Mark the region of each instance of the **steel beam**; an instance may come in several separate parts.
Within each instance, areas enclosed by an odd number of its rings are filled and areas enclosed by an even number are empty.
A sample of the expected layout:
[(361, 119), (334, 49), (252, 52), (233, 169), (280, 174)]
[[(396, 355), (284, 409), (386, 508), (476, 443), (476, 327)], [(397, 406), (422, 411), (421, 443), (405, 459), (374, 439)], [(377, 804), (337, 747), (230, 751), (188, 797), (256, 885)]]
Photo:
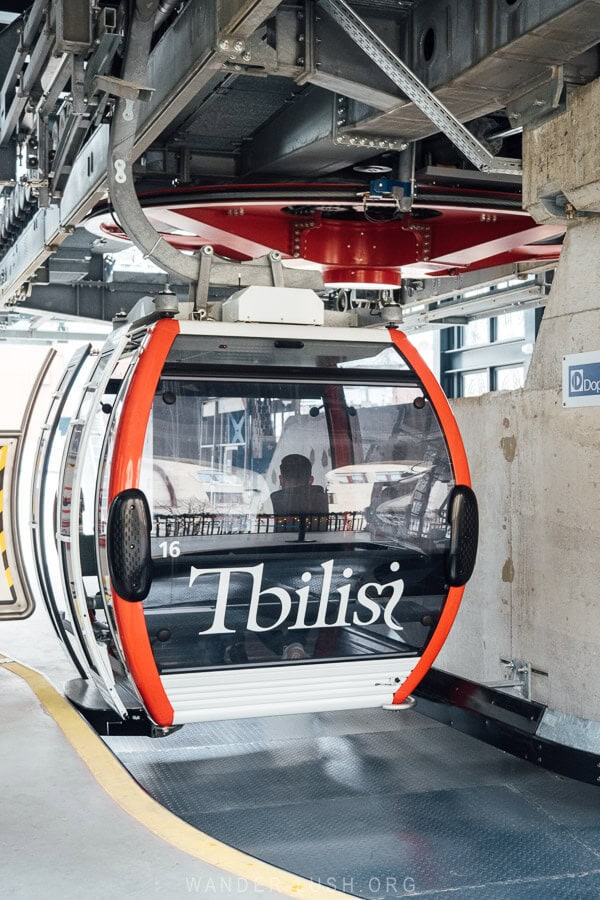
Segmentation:
[[(142, 297), (156, 294), (167, 281), (181, 303), (187, 303), (189, 299), (188, 284), (175, 283), (164, 275), (128, 280), (115, 279), (111, 283), (82, 280), (73, 283), (55, 282), (45, 285), (32, 285), (30, 297), (17, 308), (29, 311), (35, 310), (53, 314), (110, 321), (117, 315), (129, 312)], [(221, 301), (241, 287), (253, 286), (268, 287), (281, 277), (286, 288), (306, 288), (317, 291), (323, 291), (322, 275), (318, 269), (297, 269), (284, 266), (274, 274), (272, 262), (266, 258), (239, 265), (216, 257), (211, 267), (208, 297), (209, 303)]]
[(58, 247), (75, 226), (104, 195), (105, 178), (108, 143), (108, 126), (102, 126), (85, 145), (75, 161), (60, 204), (40, 209), (10, 249), (0, 261), (0, 308), (9, 305), (19, 290)]
[(401, 293), (401, 305), (406, 310), (415, 307), (437, 304), (467, 292), (490, 287), (506, 281), (515, 280), (524, 280), (529, 276), (552, 270), (556, 267), (556, 261), (546, 263), (534, 262), (508, 264), (491, 268), (466, 272), (453, 276), (435, 277), (424, 279), (404, 279)]
[(253, 34), (256, 30), (274, 11), (278, 7), (280, 0), (244, 0), (240, 4), (239, 0), (221, 0), (220, 9), (220, 27), (223, 32), (231, 33), (240, 38), (246, 38)]
[[(217, 4), (190, 0), (151, 53), (146, 70), (146, 84), (156, 87), (151, 99), (141, 110), (134, 151), (136, 158), (188, 107), (200, 90), (213, 82), (215, 87), (227, 73), (223, 66), (223, 54), (218, 47), (218, 33), (236, 34), (241, 40), (252, 32), (276, 8), (277, 0), (229, 0), (221, 5), (217, 17)], [(6, 304), (51, 252), (48, 248), (57, 246), (71, 227), (87, 213), (106, 186), (106, 134), (102, 127), (99, 150), (95, 152), (96, 136), (78, 154), (64, 189), (59, 211), (47, 215), (42, 211), (36, 216), (33, 241), (20, 236), (0, 265), (0, 306)], [(37, 2), (34, 7), (38, 28), (41, 18), (36, 11), (43, 12), (44, 4)], [(93, 172), (88, 185), (86, 173), (91, 164)], [(47, 240), (49, 230), (53, 232), (51, 240)]]
[(336, 108), (335, 99), (330, 92), (315, 87), (311, 87), (284, 106), (280, 112), (254, 133), (253, 140), (242, 147), (240, 166), (242, 177), (267, 171), (270, 176), (284, 174), (299, 177), (308, 168), (312, 175), (325, 175), (338, 170), (344, 165), (351, 165), (362, 160), (370, 151), (359, 145), (335, 141), (335, 120)]
[[(502, 108), (512, 99), (538, 86), (543, 93), (555, 67), (572, 59), (578, 79), (591, 77), (576, 57), (600, 39), (600, 0), (551, 0), (543, 5), (526, 0), (514, 7), (486, 0), (436, 0), (415, 6), (410, 16), (397, 21), (388, 11), (378, 13), (369, 7), (368, 25), (380, 38), (383, 34), (397, 57), (401, 58), (459, 122), (468, 121)], [(277, 12), (278, 48), (285, 42), (287, 63), (304, 54), (305, 70), (296, 80), (333, 91), (346, 98), (346, 114), (331, 138), (367, 140), (367, 151), (376, 138), (414, 141), (436, 133), (437, 128), (372, 60), (354, 42), (321, 5), (313, 27), (302, 32), (302, 19), (292, 19), (284, 9)], [(322, 103), (319, 94), (313, 94), (314, 110), (309, 99), (302, 101), (305, 141), (297, 133), (296, 123), (282, 110), (281, 129), (290, 121), (291, 134), (277, 134), (277, 144), (284, 148), (285, 158), (272, 154), (269, 163), (263, 147), (248, 151), (243, 171), (252, 172), (251, 160), (255, 154), (262, 162), (256, 171), (283, 172), (302, 171), (307, 178), (322, 171), (321, 161), (309, 148), (315, 134), (319, 134), (324, 158), (329, 163), (333, 154), (322, 132)], [(435, 36), (435, 47), (429, 60), (424, 57), (423, 40), (430, 30)], [(254, 142), (263, 145), (269, 131), (258, 131)], [(306, 41), (314, 31), (313, 50), (306, 49)], [(540, 109), (540, 96), (531, 95), (536, 110)], [(305, 37), (304, 43), (298, 43), (298, 34)], [(511, 162), (511, 177), (517, 177)]]
[[(582, 53), (600, 41), (600, 0), (550, 0), (542, 4), (528, 0), (511, 6), (494, 0), (432, 0), (426, 4), (418, 4), (401, 23), (368, 9), (368, 25), (412, 71), (461, 122), (470, 121), (512, 103), (521, 123), (527, 124), (531, 114), (540, 115), (547, 111), (546, 95), (557, 67), (565, 64), (565, 80), (573, 79), (578, 83), (589, 81), (594, 75)], [(352, 99), (347, 127), (355, 137), (366, 134), (417, 140), (435, 133), (436, 127), (356, 45), (322, 7), (314, 30), (318, 43), (313, 70), (304, 74), (301, 79)], [(429, 35), (433, 43), (426, 58), (425, 37)], [(520, 107), (528, 101), (530, 110)]]
[(147, 84), (155, 88), (151, 101), (141, 109), (135, 149), (138, 156), (162, 134), (175, 119), (181, 116), (201, 91), (211, 82), (216, 86), (228, 73), (225, 63), (229, 58), (218, 46), (219, 34), (235, 35), (242, 42), (277, 8), (278, 0), (229, 0), (218, 7), (216, 3), (204, 3), (199, 0), (189, 0), (182, 12), (151, 53), (147, 69)]
[[(313, 47), (312, 52), (307, 51), (307, 57), (312, 57), (312, 65), (307, 65), (305, 74), (297, 79), (300, 84), (308, 82), (341, 95), (349, 97), (375, 109), (384, 111), (392, 109), (398, 105), (400, 99), (397, 86), (379, 67), (375, 66), (366, 53), (358, 51), (355, 43), (338, 22), (318, 6), (319, 14), (314, 24)], [(398, 51), (404, 55), (407, 50), (408, 29), (400, 30), (397, 21), (391, 16), (372, 20), (378, 31), (393, 37), (394, 43), (401, 44)], [(310, 36), (307, 32), (304, 44), (310, 45)]]
[(344, 0), (320, 0), (323, 6), (341, 26), (352, 39), (389, 78), (429, 118), (478, 169), (489, 172), (507, 172), (520, 171), (520, 160), (509, 159), (494, 157), (487, 149), (436, 97), (409, 68)]
[[(9, 107), (4, 109), (0, 129), (0, 145), (5, 145), (12, 137), (21, 115), (26, 105), (29, 95), (37, 84), (51, 51), (54, 41), (54, 36), (45, 29), (36, 43), (32, 51), (28, 67), (25, 69), (20, 87), (15, 91)], [(3, 89), (2, 98), (5, 103), (8, 94)]]
[[(7, 69), (0, 93), (3, 99), (11, 94), (15, 86), (19, 74), (26, 60), (27, 56), (31, 53), (36, 36), (47, 10), (47, 0), (35, 0), (26, 18), (22, 28), (21, 37), (10, 64)], [(12, 24), (10, 28), (19, 28), (20, 24)]]
[(60, 219), (58, 207), (52, 207), (47, 209), (40, 209), (20, 235), (15, 243), (4, 256), (0, 262), (0, 308), (11, 303), (23, 285), (45, 261), (52, 251), (52, 237), (60, 228)]
[(404, 314), (402, 320), (402, 327), (409, 331), (435, 326), (444, 327), (454, 324), (460, 324), (479, 318), (488, 318), (512, 311), (539, 307), (545, 305), (547, 298), (547, 292), (544, 285), (536, 283), (529, 286), (490, 293), (483, 297), (468, 299), (458, 298), (453, 302), (445, 303), (442, 307), (430, 308), (424, 311)]
[[(17, 308), (29, 312), (40, 311), (58, 316), (82, 317), (87, 319), (110, 322), (117, 316), (128, 313), (142, 297), (155, 295), (167, 281), (163, 278), (139, 282), (114, 282), (110, 283), (82, 281), (71, 284), (55, 283), (43, 286), (33, 285), (30, 298)], [(177, 292), (182, 302), (187, 300), (188, 292), (187, 286), (177, 286)], [(171, 289), (176, 289), (170, 282)]]
[[(538, 86), (542, 93), (531, 95), (531, 110), (539, 111), (538, 101), (544, 101), (544, 86), (552, 80), (553, 68), (573, 61), (573, 73), (569, 76), (587, 81), (585, 59), (580, 63), (578, 57), (600, 41), (600, 3), (596, 0), (549, 0), (543, 3), (526, 0), (515, 6), (489, 0), (433, 0), (432, 3), (417, 5), (411, 18), (409, 47), (406, 60), (416, 74), (461, 121), (469, 121), (504, 107)], [(425, 137), (434, 131), (413, 103), (401, 100), (395, 109), (387, 112), (363, 112), (356, 128), (388, 134), (398, 134), (413, 140)], [(429, 61), (424, 58), (423, 40), (430, 28), (435, 32), (435, 51)], [(520, 122), (527, 124), (528, 112), (520, 110)]]
[(20, 44), (21, 36), (18, 22), (14, 22), (0, 30), (0, 85), (5, 86), (10, 90), (10, 80), (9, 73), (14, 67)]

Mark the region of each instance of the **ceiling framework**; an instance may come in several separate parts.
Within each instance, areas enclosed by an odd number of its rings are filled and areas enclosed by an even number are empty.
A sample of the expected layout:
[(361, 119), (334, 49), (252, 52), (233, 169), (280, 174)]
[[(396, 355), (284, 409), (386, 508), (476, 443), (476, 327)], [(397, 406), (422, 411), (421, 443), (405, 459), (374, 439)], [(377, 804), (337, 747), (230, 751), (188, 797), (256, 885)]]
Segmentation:
[[(141, 81), (128, 82), (122, 67), (131, 26), (125, 3), (60, 0), (34, 0), (26, 17), (11, 22), (0, 31), (0, 173), (4, 203), (0, 218), (0, 307), (32, 302), (54, 285), (102, 283), (104, 245), (91, 233), (76, 239), (72, 232), (106, 196), (110, 130), (116, 108), (135, 104), (138, 119), (130, 158), (139, 194), (224, 186), (231, 194), (229, 221), (230, 242), (223, 237), (228, 222), (205, 232), (180, 218), (178, 231), (194, 231), (201, 239), (192, 249), (211, 243), (223, 252), (242, 240), (252, 218), (242, 199), (254, 184), (284, 185), (298, 208), (307, 186), (326, 192), (333, 183), (353, 194), (359, 219), (364, 196), (370, 198), (367, 219), (375, 217), (379, 247), (413, 226), (411, 248), (381, 266), (396, 270), (397, 306), (405, 304), (409, 286), (422, 278), (455, 278), (480, 268), (479, 280), (492, 267), (530, 263), (548, 269), (559, 253), (560, 230), (501, 247), (499, 254), (529, 245), (530, 250), (514, 258), (480, 252), (486, 236), (471, 234), (459, 248), (451, 244), (457, 225), (446, 212), (453, 196), (464, 209), (466, 196), (479, 202), (479, 229), (494, 231), (519, 189), (520, 130), (533, 127), (563, 109), (570, 86), (588, 82), (600, 74), (600, 0), (367, 0), (349, 5), (343, 0), (280, 2), (276, 0), (189, 0), (161, 3)], [(291, 223), (292, 243), (261, 220), (260, 249), (328, 265), (314, 249), (315, 241), (325, 242), (312, 219), (333, 228), (327, 197)], [(441, 196), (448, 227), (415, 221), (425, 206), (439, 214), (433, 196)], [(359, 266), (352, 239), (352, 252), (328, 266), (349, 272)], [(59, 264), (74, 242), (88, 252), (74, 253), (80, 263)], [(440, 254), (427, 248), (426, 230), (437, 238)], [(500, 229), (490, 241), (506, 238), (513, 232)], [(361, 228), (347, 218), (345, 225), (349, 234)], [(385, 230), (386, 209), (396, 216)], [(54, 295), (52, 310), (59, 311), (60, 299)]]

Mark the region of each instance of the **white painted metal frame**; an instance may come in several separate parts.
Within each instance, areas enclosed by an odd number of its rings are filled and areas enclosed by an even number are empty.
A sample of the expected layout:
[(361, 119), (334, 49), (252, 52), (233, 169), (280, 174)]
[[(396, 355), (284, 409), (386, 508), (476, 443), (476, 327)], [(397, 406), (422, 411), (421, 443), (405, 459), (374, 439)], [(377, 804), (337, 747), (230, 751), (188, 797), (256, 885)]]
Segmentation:
[[(70, 606), (81, 630), (92, 667), (87, 673), (107, 703), (123, 717), (127, 716), (127, 710), (116, 689), (114, 674), (106, 647), (97, 642), (87, 606), (86, 595), (79, 553), (70, 553), (70, 572), (63, 573), (70, 586)], [(84, 419), (79, 418), (87, 396), (91, 395), (98, 402), (105, 392), (116, 363), (128, 342), (128, 330), (124, 329), (114, 337), (110, 361), (102, 369), (101, 364), (107, 353), (101, 355), (88, 384), (84, 386), (76, 419), (70, 422), (61, 469), (61, 477), (59, 485), (59, 501), (63, 494), (65, 475), (69, 462), (68, 457), (74, 429), (81, 428), (77, 459), (83, 460), (90, 444), (94, 417), (91, 413)], [(75, 468), (72, 485), (70, 518), (68, 535), (61, 536), (59, 528), (58, 540), (70, 543), (72, 547), (78, 546), (81, 490), (83, 465), (79, 464)]]
[(312, 663), (165, 675), (161, 679), (174, 710), (174, 724), (296, 713), (309, 713), (383, 706), (390, 703), (396, 690), (412, 671), (420, 657)]

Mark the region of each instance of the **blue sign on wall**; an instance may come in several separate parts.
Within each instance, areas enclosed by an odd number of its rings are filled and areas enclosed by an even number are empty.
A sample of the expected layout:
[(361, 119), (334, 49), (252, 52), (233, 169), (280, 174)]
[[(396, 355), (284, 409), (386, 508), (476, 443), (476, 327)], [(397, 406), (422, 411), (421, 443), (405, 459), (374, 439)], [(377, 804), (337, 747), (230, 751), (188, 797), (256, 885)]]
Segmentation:
[(576, 354), (563, 357), (563, 406), (568, 407), (596, 405), (600, 405), (600, 350), (586, 353)]

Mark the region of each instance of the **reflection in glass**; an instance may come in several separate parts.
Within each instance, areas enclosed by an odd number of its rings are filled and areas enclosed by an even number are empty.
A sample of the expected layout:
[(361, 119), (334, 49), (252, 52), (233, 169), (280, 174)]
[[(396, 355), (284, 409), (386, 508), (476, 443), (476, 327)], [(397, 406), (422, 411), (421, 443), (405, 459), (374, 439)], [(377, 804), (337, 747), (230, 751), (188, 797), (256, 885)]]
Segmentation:
[(364, 657), (379, 655), (418, 655), (429, 638), (446, 595), (444, 557), (448, 546), (447, 497), (454, 484), (446, 445), (437, 419), (415, 381), (394, 385), (344, 376), (348, 383), (303, 380), (259, 382), (164, 375), (158, 386), (146, 439), (141, 483), (152, 510), (153, 587), (144, 605), (151, 644), (160, 672), (173, 672), (208, 667)]
[(516, 310), (511, 312), (505, 313), (496, 317), (496, 338), (498, 341), (505, 340), (515, 340), (525, 338), (525, 312), (522, 310)]
[(497, 368), (495, 372), (497, 390), (515, 390), (523, 387), (525, 379), (525, 371), (523, 365), (516, 365)]
[(462, 385), (461, 396), (466, 397), (478, 396), (490, 390), (489, 375), (488, 370), (475, 370), (477, 371), (466, 372), (461, 375)]
[(490, 339), (490, 323), (489, 319), (477, 319), (469, 322), (462, 327), (462, 344), (465, 348), (489, 343)]

